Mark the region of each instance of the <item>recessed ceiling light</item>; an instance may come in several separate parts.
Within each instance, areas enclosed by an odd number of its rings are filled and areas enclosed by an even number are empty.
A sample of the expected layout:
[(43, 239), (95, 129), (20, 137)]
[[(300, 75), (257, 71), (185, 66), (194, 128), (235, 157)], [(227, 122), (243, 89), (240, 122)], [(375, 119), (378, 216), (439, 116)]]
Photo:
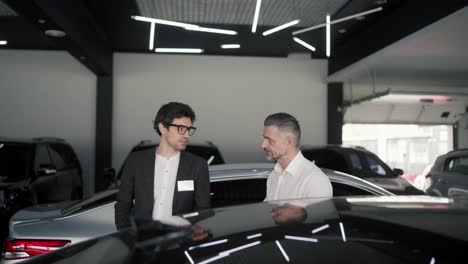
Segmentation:
[(157, 48), (156, 47), (155, 52), (162, 53), (202, 53), (203, 49), (184, 48)]
[(38, 22), (38, 23), (43, 24), (47, 22), (43, 19), (39, 19)]
[(43, 33), (48, 36), (57, 38), (61, 38), (66, 36), (66, 33), (65, 32), (60, 30), (50, 29), (51, 30), (47, 30)]
[(236, 49), (240, 48), (240, 44), (224, 44), (220, 46), (222, 47), (220, 48), (225, 49)]
[(346, 33), (348, 31), (346, 29), (342, 28), (343, 29), (339, 29), (338, 32), (342, 34)]
[(7, 41), (5, 40), (0, 40), (0, 45), (6, 45), (7, 43)]

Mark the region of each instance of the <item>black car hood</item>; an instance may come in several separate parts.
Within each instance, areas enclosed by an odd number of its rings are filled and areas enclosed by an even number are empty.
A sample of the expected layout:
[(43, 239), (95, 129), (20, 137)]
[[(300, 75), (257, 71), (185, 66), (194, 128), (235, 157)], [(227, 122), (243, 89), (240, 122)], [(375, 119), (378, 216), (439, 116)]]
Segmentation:
[[(166, 228), (158, 223), (142, 227), (129, 229), (112, 235), (78, 244), (59, 251), (32, 259), (30, 263), (76, 263), (85, 258), (91, 263), (209, 263), (218, 260), (231, 263), (360, 263), (451, 263), (468, 249), (468, 207), (445, 198), (391, 196), (393, 197), (360, 197), (331, 199), (327, 200), (289, 201), (274, 203), (265, 203), (209, 210), (191, 214), (186, 218), (193, 218), (195, 224), (189, 227), (175, 228)], [(286, 217), (280, 223), (272, 218), (279, 208), (284, 208)]]
[(28, 180), (24, 179), (26, 180), (10, 181), (6, 181), (1, 178), (5, 178), (6, 180), (6, 177), (0, 177), (0, 190), (9, 190), (22, 189), (27, 184)]

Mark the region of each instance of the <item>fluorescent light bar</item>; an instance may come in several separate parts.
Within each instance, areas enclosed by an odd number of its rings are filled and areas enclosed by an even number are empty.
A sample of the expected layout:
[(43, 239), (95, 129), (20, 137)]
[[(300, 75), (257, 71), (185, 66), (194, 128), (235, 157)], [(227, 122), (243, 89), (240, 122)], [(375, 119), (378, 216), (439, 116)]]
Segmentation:
[(339, 223), (340, 227), (342, 236), (343, 242), (346, 242), (346, 237), (344, 227), (342, 222)]
[(293, 236), (285, 235), (285, 239), (295, 240), (309, 242), (318, 242), (318, 239), (305, 237), (295, 236)]
[(312, 51), (316, 51), (316, 49), (314, 47), (307, 43), (296, 37), (294, 37), (293, 40), (298, 43), (310, 50)]
[(6, 45), (7, 43), (7, 41), (5, 40), (0, 40), (0, 45)]
[(251, 31), (253, 32), (251, 33), (255, 33), (257, 28), (258, 21), (260, 8), (261, 4), (261, 0), (257, 0), (256, 7), (255, 11), (254, 18)]
[(153, 21), (151, 24), (150, 34), (149, 45), (149, 50), (153, 50), (154, 48), (154, 38), (155, 28), (155, 24)]
[(325, 229), (329, 228), (329, 227), (328, 223), (327, 225), (322, 226), (313, 230), (312, 231), (313, 234), (317, 233)]
[(157, 48), (156, 47), (155, 52), (164, 53), (202, 53), (203, 51), (203, 49), (199, 49), (181, 48)]
[(265, 36), (269, 35), (273, 33), (281, 30), (292, 26), (297, 24), (301, 22), (300, 21), (299, 19), (284, 24), (279, 26), (266, 31), (261, 34), (264, 36)]
[(240, 48), (240, 44), (224, 44), (220, 46), (222, 47), (220, 48), (225, 49), (235, 49)]
[(214, 28), (210, 28), (202, 27), (196, 25), (193, 25), (185, 27), (186, 30), (197, 31), (205, 32), (222, 34), (233, 35), (237, 35), (237, 31), (218, 29)]
[(330, 16), (328, 13), (326, 16), (326, 56), (329, 57), (330, 57), (330, 27), (331, 29), (330, 22)]
[(184, 251), (184, 253), (189, 261), (190, 261), (191, 264), (194, 264), (194, 261), (193, 260), (187, 251)]
[[(377, 12), (381, 11), (384, 9), (381, 7), (379, 7), (374, 9), (366, 11), (353, 15), (334, 20), (330, 22), (331, 25), (334, 24), (346, 21), (361, 16)], [(303, 29), (301, 30), (295, 31), (291, 34), (295, 35), (303, 33), (320, 28), (326, 26), (326, 23), (322, 23), (324, 24), (321, 24)]]
[(288, 256), (281, 245), (277, 239), (276, 241), (275, 241), (278, 248), (279, 248), (287, 262), (291, 261), (290, 260)]
[(195, 246), (190, 247), (189, 250), (194, 250), (192, 249), (207, 247), (220, 244), (228, 242), (228, 239), (222, 239), (224, 240), (220, 240), (207, 243), (202, 244)]
[(132, 19), (139, 21), (166, 25), (180, 27), (184, 28), (189, 27), (197, 27), (196, 25), (178, 22), (166, 20), (159, 19), (147, 17), (139, 16), (131, 16)]
[(257, 234), (247, 236), (247, 239), (258, 238), (256, 237), (260, 237), (263, 235), (261, 233), (257, 233)]

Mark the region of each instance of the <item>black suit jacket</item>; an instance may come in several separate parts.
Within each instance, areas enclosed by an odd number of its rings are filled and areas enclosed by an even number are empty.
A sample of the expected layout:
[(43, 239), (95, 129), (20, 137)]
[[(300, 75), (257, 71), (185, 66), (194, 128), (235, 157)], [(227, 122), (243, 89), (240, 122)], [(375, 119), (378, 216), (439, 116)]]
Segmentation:
[[(146, 221), (151, 220), (154, 203), (154, 186), (159, 183), (154, 182), (155, 148), (144, 150), (131, 153), (125, 163), (122, 175), (121, 183), (115, 206), (115, 222), (117, 229), (122, 229), (131, 225), (130, 218), (132, 210), (134, 210), (134, 216), (136, 220)], [(210, 186), (207, 162), (201, 158), (188, 152), (182, 151), (180, 154), (180, 158), (174, 191), (173, 206), (172, 214), (175, 215), (205, 209), (210, 207)], [(193, 180), (194, 191), (178, 191), (178, 186), (177, 182), (183, 180)]]

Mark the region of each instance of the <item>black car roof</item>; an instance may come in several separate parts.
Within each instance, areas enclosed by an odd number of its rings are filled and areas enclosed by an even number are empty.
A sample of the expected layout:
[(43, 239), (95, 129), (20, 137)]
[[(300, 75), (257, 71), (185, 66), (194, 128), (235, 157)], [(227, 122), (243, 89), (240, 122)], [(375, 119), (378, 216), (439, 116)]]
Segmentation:
[(327, 145), (316, 145), (312, 146), (308, 145), (301, 146), (301, 150), (305, 151), (312, 150), (317, 150), (328, 149), (340, 152), (349, 151), (357, 151), (364, 152), (370, 154), (375, 154), (361, 146), (347, 146), (341, 145), (329, 144)]
[(45, 137), (25, 138), (14, 138), (4, 137), (0, 137), (0, 142), (22, 143), (28, 143), (32, 144), (44, 142), (53, 142), (66, 143), (66, 141), (65, 140), (61, 138), (49, 137)]

